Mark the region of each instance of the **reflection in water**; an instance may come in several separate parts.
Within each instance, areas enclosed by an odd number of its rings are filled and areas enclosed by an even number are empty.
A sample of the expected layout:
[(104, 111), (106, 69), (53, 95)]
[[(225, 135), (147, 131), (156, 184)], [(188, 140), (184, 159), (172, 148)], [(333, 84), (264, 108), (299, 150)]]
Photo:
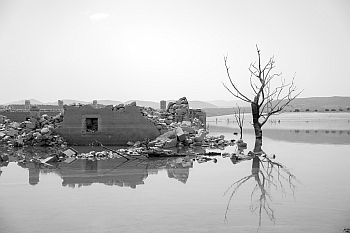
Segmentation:
[(261, 156), (255, 155), (252, 160), (252, 165), (251, 174), (242, 178), (235, 182), (225, 191), (224, 195), (230, 193), (229, 200), (226, 208), (225, 215), (225, 221), (227, 221), (228, 213), (231, 201), (234, 195), (242, 185), (252, 178), (255, 180), (256, 184), (251, 193), (251, 203), (249, 208), (252, 213), (258, 213), (259, 218), (259, 222), (258, 226), (261, 227), (261, 221), (263, 213), (267, 215), (271, 221), (275, 222), (275, 216), (274, 214), (272, 192), (276, 191), (282, 193), (283, 197), (284, 196), (288, 195), (286, 187), (289, 187), (290, 193), (294, 198), (294, 194), (296, 187), (295, 182), (300, 183), (293, 174), (291, 174), (287, 168), (283, 165), (279, 163), (274, 161), (265, 154)]
[(17, 165), (28, 170), (29, 185), (37, 185), (40, 181), (40, 174), (47, 173), (54, 173), (58, 175), (62, 178), (62, 186), (73, 187), (89, 186), (94, 183), (102, 183), (106, 185), (116, 185), (122, 187), (127, 187), (136, 188), (136, 186), (144, 184), (144, 180), (150, 175), (157, 174), (159, 170), (166, 170), (169, 178), (177, 180), (185, 184), (189, 177), (189, 172), (193, 165), (193, 157), (167, 158), (154, 159), (136, 158), (129, 160), (122, 158), (96, 160), (82, 159), (78, 159), (71, 163), (60, 162), (46, 163), (42, 163), (40, 159), (48, 157), (52, 152), (37, 150), (17, 149), (15, 150), (1, 151), (0, 154), (8, 156), (10, 162), (17, 162)]

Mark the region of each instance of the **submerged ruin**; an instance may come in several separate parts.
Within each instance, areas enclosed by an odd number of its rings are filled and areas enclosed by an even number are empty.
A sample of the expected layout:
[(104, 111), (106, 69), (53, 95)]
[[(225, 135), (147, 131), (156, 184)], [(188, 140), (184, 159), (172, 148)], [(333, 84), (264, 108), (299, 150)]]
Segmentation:
[(88, 145), (96, 142), (97, 141), (105, 145), (125, 145), (130, 141), (141, 141), (147, 138), (153, 140), (161, 134), (154, 124), (142, 116), (139, 106), (126, 105), (126, 106), (119, 108), (111, 106), (107, 106), (103, 108), (94, 108), (89, 105), (83, 105), (81, 106), (64, 106), (64, 115), (61, 127), (57, 128), (56, 132), (62, 136), (69, 144), (84, 145)]
[[(161, 109), (154, 109), (150, 107), (137, 106), (135, 102), (125, 105), (124, 104), (101, 106), (95, 101), (91, 104), (84, 105), (80, 104), (63, 105), (62, 101), (59, 102), (61, 107), (59, 111), (54, 111), (44, 110), (45, 115), (37, 105), (30, 106), (22, 111), (5, 111), (1, 112), (0, 125), (0, 143), (10, 146), (59, 146), (62, 144), (87, 146), (96, 143), (104, 145), (111, 145), (122, 146), (144, 141), (148, 142), (157, 139), (157, 146), (176, 146), (178, 142), (190, 144), (194, 141), (185, 135), (190, 134), (194, 136), (198, 129), (205, 129), (206, 123), (206, 113), (199, 109), (190, 109), (186, 97), (182, 97), (177, 102), (169, 102), (167, 107), (165, 107), (165, 101), (161, 101)], [(160, 142), (157, 138), (161, 135), (172, 130), (170, 145), (166, 139)], [(23, 119), (21, 123), (13, 122), (13, 118)], [(199, 138), (203, 140), (203, 133), (200, 133)]]

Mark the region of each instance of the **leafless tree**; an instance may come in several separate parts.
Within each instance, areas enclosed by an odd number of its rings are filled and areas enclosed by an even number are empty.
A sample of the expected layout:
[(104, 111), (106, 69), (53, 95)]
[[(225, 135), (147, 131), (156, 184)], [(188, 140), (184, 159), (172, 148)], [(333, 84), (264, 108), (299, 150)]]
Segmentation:
[(242, 141), (243, 132), (244, 116), (244, 109), (242, 110), (237, 104), (237, 113), (235, 109), (234, 110), (234, 115), (237, 123), (240, 129), (240, 138)]
[[(268, 216), (271, 221), (275, 222), (275, 212), (272, 206), (273, 199), (271, 192), (271, 188), (281, 192), (283, 196), (286, 196), (288, 193), (287, 185), (291, 193), (288, 194), (294, 195), (296, 188), (296, 183), (301, 183), (285, 166), (280, 163), (274, 161), (270, 158), (266, 155), (262, 156), (254, 156), (252, 162), (252, 171), (250, 175), (246, 176), (235, 182), (225, 191), (224, 195), (230, 192), (229, 200), (226, 207), (225, 216), (225, 221), (227, 221), (227, 216), (230, 209), (230, 205), (233, 198), (234, 194), (238, 192), (239, 188), (245, 183), (253, 177), (257, 183), (251, 193), (251, 204), (249, 208), (253, 213), (258, 212), (259, 218), (259, 228), (261, 225), (262, 214), (264, 213)], [(252, 201), (257, 194), (258, 196), (257, 201)], [(256, 193), (260, 190), (260, 194)]]
[[(241, 91), (238, 86), (234, 83), (233, 78), (231, 78), (229, 70), (230, 68), (227, 63), (227, 56), (224, 56), (224, 61), (227, 74), (230, 82), (230, 86), (223, 83), (224, 87), (235, 97), (248, 103), (250, 103), (252, 112), (254, 130), (256, 139), (260, 139), (262, 145), (262, 127), (268, 120), (271, 115), (277, 114), (283, 110), (293, 100), (302, 92), (298, 92), (294, 82), (295, 74), (291, 81), (287, 83), (285, 79), (282, 77), (282, 73), (274, 73), (273, 70), (275, 67), (275, 60), (273, 55), (265, 65), (261, 65), (261, 55), (258, 46), (256, 47), (258, 58), (258, 63), (255, 62), (250, 64), (249, 68), (250, 76), (249, 80), (251, 89), (253, 90), (253, 97), (250, 97)], [(262, 149), (257, 147), (253, 149), (255, 153)], [(280, 78), (279, 84), (275, 84), (276, 78)]]

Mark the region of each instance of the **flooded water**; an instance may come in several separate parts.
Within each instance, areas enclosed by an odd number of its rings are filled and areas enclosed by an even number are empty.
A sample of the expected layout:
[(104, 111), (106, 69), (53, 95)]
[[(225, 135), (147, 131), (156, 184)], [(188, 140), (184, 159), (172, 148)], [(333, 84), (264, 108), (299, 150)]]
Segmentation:
[[(78, 160), (70, 164), (62, 163), (50, 166), (14, 161), (19, 154), (29, 156), (48, 153), (44, 151), (36, 151), (26, 152), (21, 150), (1, 152), (8, 154), (11, 162), (2, 164), (0, 178), (0, 232), (179, 232), (341, 232), (350, 225), (350, 113), (311, 113), (297, 114), (287, 113), (275, 117), (263, 127), (263, 150), (268, 154), (277, 156), (272, 161), (285, 166), (288, 170), (271, 163), (261, 162), (260, 170), (254, 170), (253, 161), (249, 160), (236, 163), (229, 158), (216, 155), (217, 163), (211, 161), (200, 163), (189, 158), (149, 159), (138, 159), (130, 161), (120, 159), (92, 161), (88, 160)], [(238, 139), (232, 132), (239, 132), (232, 116), (208, 118), (210, 135), (225, 135), (225, 139)], [(254, 147), (254, 137), (248, 115), (244, 127), (243, 140), (249, 144), (245, 154)], [(233, 152), (237, 149), (232, 146), (215, 152)], [(90, 148), (77, 148), (79, 152)]]

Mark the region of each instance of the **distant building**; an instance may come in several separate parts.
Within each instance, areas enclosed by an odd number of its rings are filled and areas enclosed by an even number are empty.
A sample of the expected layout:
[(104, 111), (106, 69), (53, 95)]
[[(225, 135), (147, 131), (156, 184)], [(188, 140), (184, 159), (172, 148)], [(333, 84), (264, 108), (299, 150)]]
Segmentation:
[(30, 110), (30, 106), (31, 106), (30, 100), (25, 100), (25, 110)]
[(97, 100), (93, 100), (93, 105), (92, 103), (93, 108), (97, 109), (98, 106), (96, 105), (98, 105)]
[(63, 110), (63, 104), (64, 104), (62, 100), (58, 100), (58, 106), (60, 110)]
[(161, 100), (160, 103), (160, 109), (162, 110), (166, 110), (166, 101), (165, 100)]
[(14, 105), (10, 105), (7, 107), (11, 110), (25, 110), (25, 105), (21, 104), (12, 104)]

